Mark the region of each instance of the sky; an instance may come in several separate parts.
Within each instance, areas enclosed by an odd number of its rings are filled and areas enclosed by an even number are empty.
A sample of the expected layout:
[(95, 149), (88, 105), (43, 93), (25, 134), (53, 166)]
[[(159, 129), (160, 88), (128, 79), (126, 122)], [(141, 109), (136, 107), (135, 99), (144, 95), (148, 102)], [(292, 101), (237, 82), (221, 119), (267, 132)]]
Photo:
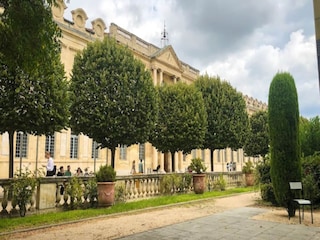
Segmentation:
[(207, 73), (211, 76), (218, 76), (223, 80), (227, 81), (240, 92), (267, 104), (270, 84), (274, 76), (279, 72), (289, 72), (294, 78), (298, 94), (300, 115), (307, 118), (312, 118), (320, 115), (320, 97), (317, 64), (313, 4), (312, 0), (266, 0), (262, 1), (252, 0), (113, 0), (68, 0), (64, 18), (72, 20), (71, 11), (81, 7), (88, 15), (87, 27), (91, 28), (91, 21), (101, 17), (107, 26), (106, 33), (111, 23), (114, 23), (148, 42), (161, 47), (161, 35), (165, 25), (169, 40), (168, 44), (172, 46), (179, 59), (197, 69), (203, 74)]

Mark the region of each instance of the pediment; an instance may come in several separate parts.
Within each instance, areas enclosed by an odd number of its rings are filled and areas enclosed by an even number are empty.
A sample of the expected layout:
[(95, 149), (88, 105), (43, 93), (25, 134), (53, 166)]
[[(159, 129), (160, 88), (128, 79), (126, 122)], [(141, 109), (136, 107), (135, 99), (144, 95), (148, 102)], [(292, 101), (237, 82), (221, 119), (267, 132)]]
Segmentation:
[(175, 52), (171, 45), (169, 45), (161, 49), (154, 54), (153, 54), (152, 58), (164, 63), (173, 67), (181, 70), (182, 69), (182, 65)]

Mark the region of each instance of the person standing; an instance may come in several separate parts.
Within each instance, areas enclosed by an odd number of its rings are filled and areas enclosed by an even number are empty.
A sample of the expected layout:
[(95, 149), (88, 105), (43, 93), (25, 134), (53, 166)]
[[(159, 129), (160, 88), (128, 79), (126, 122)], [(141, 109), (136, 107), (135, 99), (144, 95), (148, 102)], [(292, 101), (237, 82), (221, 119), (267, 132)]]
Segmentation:
[(143, 164), (142, 159), (140, 159), (139, 166), (139, 173), (143, 173)]
[(136, 174), (135, 159), (134, 161), (133, 159), (132, 164), (131, 174)]
[(55, 166), (54, 165), (54, 161), (49, 151), (46, 151), (45, 153), (45, 157), (47, 160), (47, 165), (43, 165), (43, 167), (46, 167), (46, 176), (51, 176), (55, 175), (55, 171), (54, 170)]

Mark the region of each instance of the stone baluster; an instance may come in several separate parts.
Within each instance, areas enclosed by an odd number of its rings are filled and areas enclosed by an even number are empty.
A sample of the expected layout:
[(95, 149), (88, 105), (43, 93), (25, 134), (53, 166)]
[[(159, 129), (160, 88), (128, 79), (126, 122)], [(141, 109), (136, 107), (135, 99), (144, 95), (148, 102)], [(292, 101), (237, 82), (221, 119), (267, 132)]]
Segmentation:
[(11, 216), (19, 216), (19, 212), (16, 207), (17, 207), (17, 202), (13, 196), (11, 202), (12, 207), (10, 213)]
[(1, 210), (0, 215), (4, 216), (8, 215), (7, 207), (8, 205), (8, 199), (7, 194), (8, 190), (8, 186), (2, 186), (3, 190), (3, 196), (1, 206), (2, 204), (2, 212)]
[(151, 185), (152, 177), (151, 179), (149, 178), (147, 179), (146, 180), (146, 197), (150, 197), (151, 195)]

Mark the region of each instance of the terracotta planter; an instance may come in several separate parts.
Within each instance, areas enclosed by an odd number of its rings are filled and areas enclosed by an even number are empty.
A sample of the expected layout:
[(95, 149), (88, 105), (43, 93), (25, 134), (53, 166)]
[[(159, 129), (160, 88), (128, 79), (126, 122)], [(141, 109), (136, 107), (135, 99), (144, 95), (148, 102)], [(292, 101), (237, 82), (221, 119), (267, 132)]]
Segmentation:
[(203, 194), (205, 190), (205, 176), (207, 175), (203, 174), (194, 174), (193, 177), (193, 184), (194, 192), (197, 194)]
[(97, 183), (98, 199), (98, 206), (101, 207), (106, 207), (110, 206), (114, 204), (115, 192), (115, 182), (99, 182)]
[(247, 186), (253, 186), (254, 184), (254, 174), (252, 173), (248, 174), (245, 174), (246, 187)]

